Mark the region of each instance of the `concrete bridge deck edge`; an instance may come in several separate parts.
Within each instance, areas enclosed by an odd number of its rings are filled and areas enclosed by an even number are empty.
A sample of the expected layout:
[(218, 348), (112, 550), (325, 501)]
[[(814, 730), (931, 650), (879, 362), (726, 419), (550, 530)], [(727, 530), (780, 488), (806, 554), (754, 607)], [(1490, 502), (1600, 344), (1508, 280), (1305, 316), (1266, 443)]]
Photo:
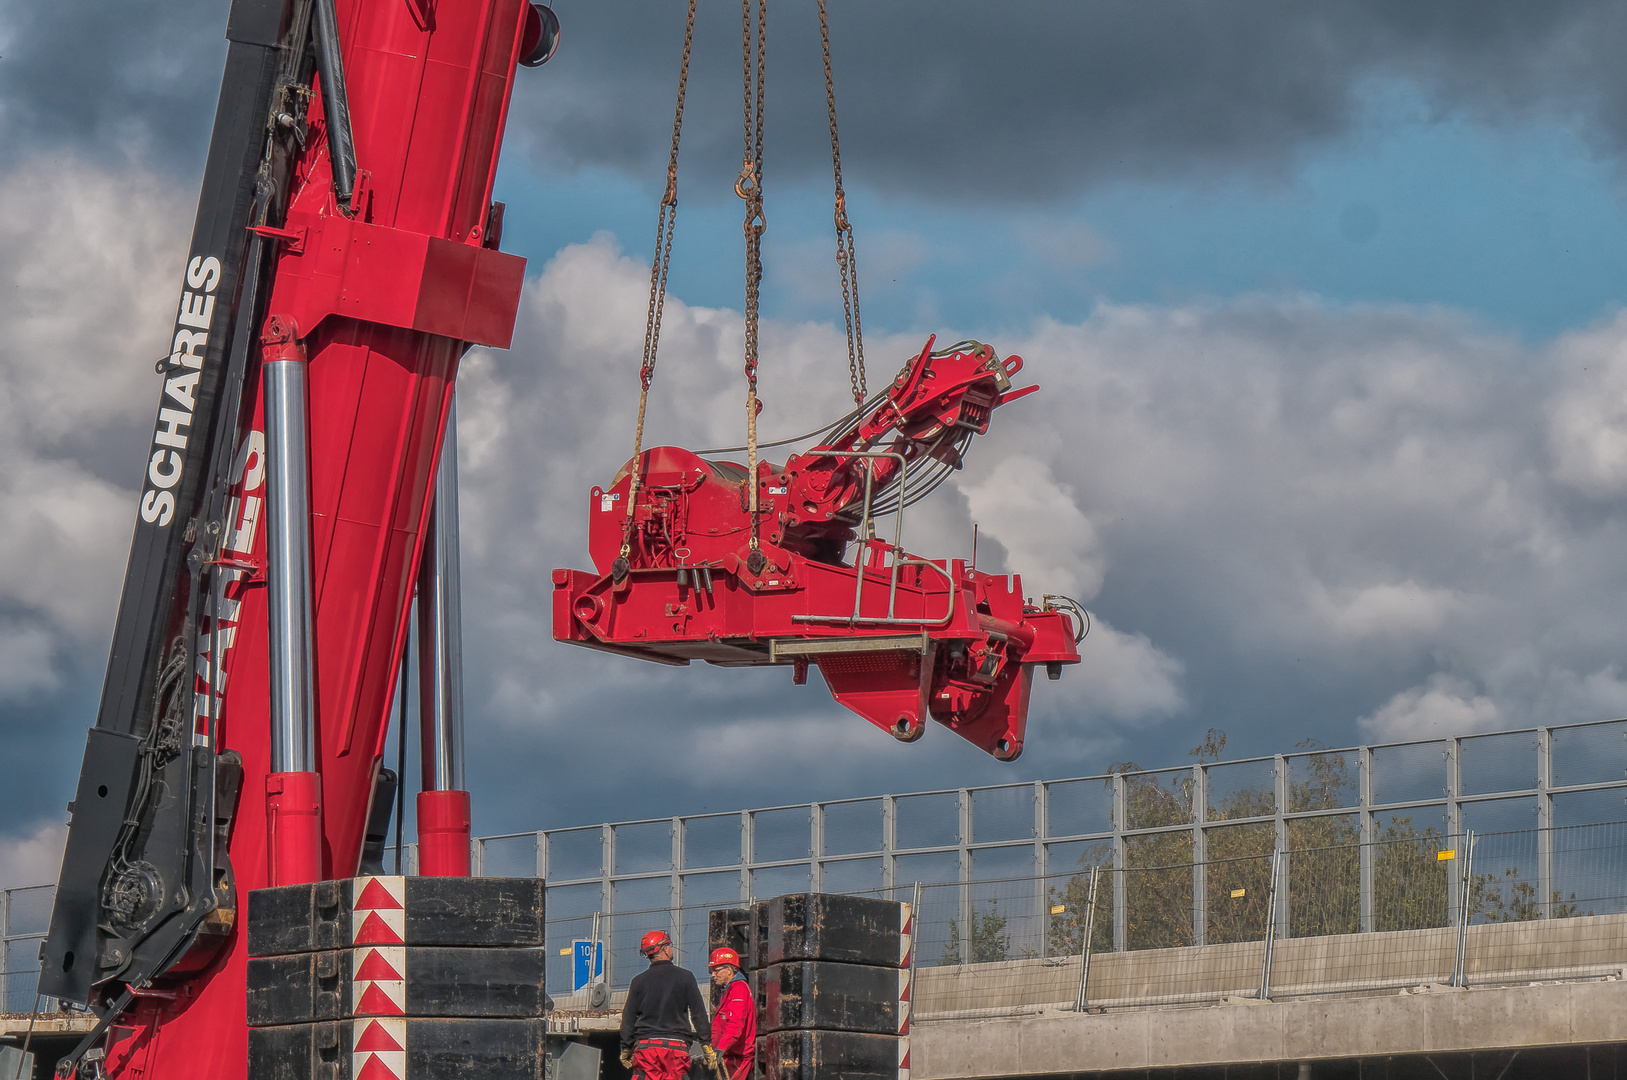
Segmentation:
[(1107, 1070), (1284, 1061), (1307, 1061), (1388, 1055), (1627, 1042), (1627, 982), (1612, 980), (1463, 989), (1443, 987), (1385, 995), (1221, 1004), (1209, 1006), (1128, 1009), (1097, 1014), (1059, 1013), (1022, 1017), (918, 1022), (912, 1030), (913, 1080), (1043, 1076)]

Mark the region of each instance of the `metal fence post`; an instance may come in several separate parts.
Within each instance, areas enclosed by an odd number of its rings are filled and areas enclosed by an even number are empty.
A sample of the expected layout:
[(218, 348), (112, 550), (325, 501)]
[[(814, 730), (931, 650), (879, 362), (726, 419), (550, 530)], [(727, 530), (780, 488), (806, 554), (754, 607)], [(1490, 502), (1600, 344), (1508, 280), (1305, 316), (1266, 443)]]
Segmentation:
[(910, 920), (912, 931), (909, 954), (909, 985), (911, 1002), (909, 1019), (912, 1024), (915, 1017), (915, 1002), (919, 1000), (919, 984), (917, 976), (920, 939), (922, 923), (922, 882), (916, 881), (913, 885)]
[(894, 853), (896, 845), (896, 809), (895, 796), (885, 795), (881, 797), (882, 817), (881, 857), (882, 861), (882, 888), (891, 899), (895, 888), (896, 857)]
[(1274, 827), (1275, 831), (1274, 848), (1274, 893), (1272, 907), (1272, 917), (1274, 925), (1286, 929), (1290, 924), (1290, 909), (1291, 897), (1286, 876), (1279, 872), (1278, 862), (1285, 862), (1289, 846), (1287, 818), (1290, 790), (1288, 764), (1283, 754), (1274, 755)]
[(1127, 932), (1127, 914), (1125, 869), (1127, 861), (1127, 847), (1124, 831), (1127, 826), (1127, 784), (1123, 773), (1119, 771), (1112, 776), (1112, 800), (1113, 832), (1112, 853), (1114, 874), (1113, 879), (1113, 921), (1114, 951), (1126, 950)]
[(609, 930), (605, 934), (606, 941), (604, 966), (606, 986), (614, 986), (613, 955), (614, 951), (612, 946), (616, 927), (613, 883), (611, 879), (615, 868), (615, 830), (611, 824), (602, 825), (601, 848), (601, 896), (600, 911), (609, 916)]
[(1207, 816), (1206, 768), (1201, 762), (1192, 765), (1193, 777), (1191, 802), (1192, 826), (1192, 889), (1193, 893), (1192, 904), (1193, 945), (1207, 945), (1206, 835), (1204, 826)]
[(1048, 789), (1043, 781), (1034, 781), (1034, 870), (1036, 881), (1034, 904), (1039, 945), (1036, 953), (1043, 958), (1049, 956), (1049, 913), (1050, 903), (1048, 873), (1048, 852), (1046, 846), (1048, 834)]
[(1359, 828), (1359, 910), (1360, 932), (1371, 933), (1375, 928), (1374, 895), (1374, 844), (1376, 840), (1372, 807), (1372, 771), (1371, 754), (1368, 746), (1361, 746), (1357, 753), (1358, 772)]
[(549, 856), (548, 835), (546, 831), (538, 831), (535, 835), (535, 873), (538, 878), (546, 880), (549, 873)]
[[(1444, 752), (1447, 776), (1446, 792), (1447, 798), (1447, 842), (1456, 848), (1463, 837), (1462, 808), (1460, 800), (1460, 748), (1458, 738), (1449, 738)], [(1461, 874), (1450, 874), (1448, 878), (1448, 917), (1455, 923), (1461, 922), (1460, 915), (1465, 900)]]
[(0, 1014), (11, 1011), (9, 1005), (10, 941), (12, 890), (8, 888), (0, 892)]
[(684, 955), (683, 924), (681, 910), (683, 906), (683, 882), (681, 872), (684, 862), (685, 825), (683, 818), (675, 817), (671, 819), (671, 845), (669, 891), (669, 933), (674, 942), (675, 952), (681, 961)]
[(742, 810), (740, 817), (740, 901), (743, 905), (751, 903), (753, 892), (751, 876), (751, 866), (754, 856), (754, 817), (750, 810)]
[(824, 891), (824, 876), (823, 857), (825, 845), (824, 838), (825, 810), (823, 803), (810, 803), (810, 889), (817, 893)]
[(1537, 851), (1538, 855), (1538, 906), (1539, 918), (1551, 918), (1551, 905), (1554, 887), (1552, 832), (1553, 822), (1552, 730), (1547, 727), (1538, 727), (1537, 732), (1538, 770), (1536, 791), (1538, 815)]
[(1467, 830), (1464, 837), (1464, 853), (1463, 868), (1459, 878), (1459, 903), (1455, 955), (1451, 986), (1466, 987), (1465, 955), (1467, 930), (1470, 918), (1470, 897), (1472, 889), (1472, 865), (1474, 842), (1473, 830)]
[(1264, 950), (1258, 998), (1263, 1001), (1270, 999), (1270, 979), (1273, 948), (1276, 929), (1277, 895), (1278, 895), (1283, 852), (1274, 852), (1272, 858), (1272, 868), (1268, 904), (1268, 914), (1264, 942)]
[(1087, 1006), (1087, 996), (1088, 976), (1093, 936), (1095, 910), (1098, 892), (1098, 885), (1101, 867), (1097, 865), (1091, 867), (1088, 891), (1088, 897), (1083, 929), (1083, 941), (1081, 949), (1081, 973), (1075, 1005), (1075, 1012), (1084, 1012)]
[(973, 840), (972, 803), (971, 791), (962, 787), (958, 793), (958, 842), (959, 886), (958, 899), (960, 934), (962, 949), (962, 963), (974, 963), (972, 949), (974, 934), (974, 915), (970, 885), (973, 876), (972, 855), (969, 845)]

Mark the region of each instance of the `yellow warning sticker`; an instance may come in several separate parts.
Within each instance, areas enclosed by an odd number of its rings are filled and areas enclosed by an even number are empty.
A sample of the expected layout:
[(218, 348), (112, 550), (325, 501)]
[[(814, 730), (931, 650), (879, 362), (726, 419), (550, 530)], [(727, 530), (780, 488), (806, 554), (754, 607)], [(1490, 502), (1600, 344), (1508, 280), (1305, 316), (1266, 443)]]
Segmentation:
[(1231, 898), (1240, 898), (1244, 897), (1247, 889), (1241, 888), (1231, 890), (1230, 894)]
[(1065, 909), (1065, 905), (1055, 905), (1050, 908), (1050, 914), (1057, 915), (1064, 913)]
[(1455, 859), (1455, 850), (1442, 850), (1437, 853), (1437, 861), (1447, 861)]
[(566, 947), (559, 950), (559, 955), (564, 956), (568, 956), (572, 955), (572, 947)]

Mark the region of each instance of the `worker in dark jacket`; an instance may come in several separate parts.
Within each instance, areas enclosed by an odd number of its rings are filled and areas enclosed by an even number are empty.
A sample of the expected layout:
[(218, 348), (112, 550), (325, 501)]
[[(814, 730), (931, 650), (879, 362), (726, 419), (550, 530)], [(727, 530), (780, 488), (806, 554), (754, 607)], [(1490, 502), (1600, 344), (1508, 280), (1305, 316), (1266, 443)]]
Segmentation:
[(708, 962), (712, 984), (723, 993), (713, 1018), (713, 1035), (716, 1051), (722, 1058), (728, 1080), (747, 1080), (751, 1073), (756, 1041), (756, 1005), (749, 982), (742, 974), (739, 954), (733, 948), (721, 947), (713, 951)]
[(689, 1045), (692, 1040), (700, 1043), (709, 1071), (717, 1073), (717, 1057), (711, 1045), (712, 1033), (707, 1010), (693, 973), (673, 964), (674, 946), (666, 932), (657, 930), (644, 934), (639, 951), (651, 961), (648, 968), (631, 980), (622, 1016), (620, 1038), (622, 1064), (647, 1080), (686, 1080), (690, 1069)]

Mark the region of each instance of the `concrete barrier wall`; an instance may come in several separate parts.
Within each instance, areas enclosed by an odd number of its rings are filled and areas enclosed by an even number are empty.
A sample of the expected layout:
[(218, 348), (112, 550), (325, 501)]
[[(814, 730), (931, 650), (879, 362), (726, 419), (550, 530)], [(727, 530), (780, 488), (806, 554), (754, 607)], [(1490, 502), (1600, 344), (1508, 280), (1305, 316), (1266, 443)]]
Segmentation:
[(1062, 1076), (1106, 1070), (1371, 1058), (1389, 1055), (1592, 1045), (1627, 1041), (1627, 983), (1615, 980), (1329, 997), (1188, 1007), (1110, 1010), (1104, 1013), (1051, 1013), (1032, 1016), (917, 1023), (911, 1031), (914, 1080)]
[[(1453, 974), (1457, 939), (1455, 927), (1278, 940), (1274, 946), (1270, 988), (1272, 998), (1447, 983)], [(1627, 967), (1627, 914), (1484, 925), (1468, 927), (1465, 948), (1465, 975), (1470, 985), (1605, 975)], [(1209, 1001), (1258, 995), (1264, 957), (1264, 942), (1093, 954), (1086, 1003), (1093, 1008)], [(915, 984), (916, 1017), (997, 1015), (1071, 1008), (1078, 995), (1082, 960), (1076, 956), (918, 969)]]

